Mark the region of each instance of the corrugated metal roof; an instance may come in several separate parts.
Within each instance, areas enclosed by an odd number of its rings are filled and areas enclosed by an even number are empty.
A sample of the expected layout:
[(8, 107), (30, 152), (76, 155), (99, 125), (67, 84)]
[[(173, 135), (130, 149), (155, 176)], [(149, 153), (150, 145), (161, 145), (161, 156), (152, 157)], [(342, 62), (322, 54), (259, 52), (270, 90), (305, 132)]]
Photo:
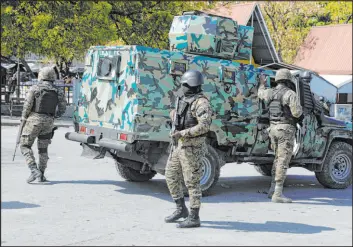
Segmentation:
[(236, 4), (231, 3), (225, 4), (221, 4), (215, 8), (213, 9), (207, 10), (204, 12), (212, 14), (219, 15), (231, 18), (234, 20), (236, 20), (238, 24), (246, 26), (251, 16), (256, 4), (256, 2), (250, 2), (252, 3)]
[(352, 75), (352, 24), (340, 24), (338, 25), (323, 26), (317, 27), (313, 27), (300, 48), (293, 64), (313, 70), (320, 74), (333, 75)]

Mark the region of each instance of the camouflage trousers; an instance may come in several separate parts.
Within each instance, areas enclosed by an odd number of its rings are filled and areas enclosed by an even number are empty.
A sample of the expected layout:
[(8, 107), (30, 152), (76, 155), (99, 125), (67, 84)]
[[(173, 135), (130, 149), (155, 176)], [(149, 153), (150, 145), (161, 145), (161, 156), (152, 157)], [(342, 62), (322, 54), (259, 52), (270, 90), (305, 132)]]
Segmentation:
[(183, 188), (182, 182), (184, 181), (189, 193), (190, 203), (190, 208), (200, 208), (201, 202), (202, 193), (200, 185), (200, 179), (202, 174), (201, 165), (201, 160), (205, 153), (204, 147), (194, 146), (188, 147), (177, 147), (171, 155), (171, 159), (167, 163), (165, 175), (168, 187), (171, 195), (174, 200), (184, 197)]
[(271, 139), (271, 146), (275, 153), (275, 158), (272, 169), (272, 182), (284, 182), (289, 164), (291, 160), (294, 145), (294, 141), (296, 129), (293, 125), (287, 124), (278, 124), (276, 125), (271, 125), (269, 129), (269, 135)]
[(32, 146), (37, 137), (38, 138), (37, 143), (39, 158), (38, 168), (41, 170), (46, 168), (49, 157), (48, 156), (48, 146), (51, 142), (52, 132), (53, 127), (54, 119), (46, 116), (40, 118), (37, 114), (35, 115), (30, 115), (27, 120), (22, 132), (20, 143), (21, 153), (24, 155), (27, 165), (36, 164), (35, 158), (32, 150)]

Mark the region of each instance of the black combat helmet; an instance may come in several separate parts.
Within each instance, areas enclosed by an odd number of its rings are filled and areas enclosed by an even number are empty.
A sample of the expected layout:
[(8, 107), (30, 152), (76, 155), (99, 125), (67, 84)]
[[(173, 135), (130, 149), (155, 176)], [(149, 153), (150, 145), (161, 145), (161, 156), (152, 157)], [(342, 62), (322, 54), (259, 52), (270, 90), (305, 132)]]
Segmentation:
[(204, 82), (202, 74), (198, 71), (194, 70), (189, 70), (185, 72), (181, 78), (180, 82), (182, 83), (180, 84), (186, 84), (191, 87), (194, 87), (201, 86)]

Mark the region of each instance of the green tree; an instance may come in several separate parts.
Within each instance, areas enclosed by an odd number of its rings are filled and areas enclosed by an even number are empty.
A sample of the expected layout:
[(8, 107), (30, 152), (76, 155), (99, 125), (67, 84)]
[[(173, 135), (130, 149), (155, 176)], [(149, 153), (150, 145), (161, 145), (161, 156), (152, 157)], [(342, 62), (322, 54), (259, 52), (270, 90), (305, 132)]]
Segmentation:
[(324, 15), (329, 18), (326, 18), (327, 20), (325, 24), (335, 24), (352, 23), (352, 2), (350, 1), (331, 1), (327, 2), (321, 2), (324, 8)]
[(1, 5), (1, 55), (14, 55), (22, 58), (29, 52), (35, 50), (36, 45), (36, 41), (32, 38), (28, 30), (31, 30), (31, 17), (33, 14), (33, 9), (28, 7), (25, 2), (19, 3), (14, 3), (2, 2)]
[(168, 33), (173, 19), (175, 15), (181, 15), (183, 11), (200, 10), (212, 7), (214, 3), (203, 1), (108, 1), (112, 6), (112, 10), (110, 14), (111, 19), (114, 21), (117, 31), (118, 37), (126, 44), (133, 45), (137, 44), (162, 49), (168, 49), (169, 44), (168, 41)]
[[(116, 29), (114, 24), (109, 17), (111, 10), (111, 5), (106, 2), (96, 1), (33, 1), (29, 2), (11, 1), (10, 3), (6, 2), (1, 4), (1, 21), (2, 39), (1, 46), (2, 54), (7, 55), (15, 55), (20, 51), (22, 56), (26, 53), (32, 52), (41, 55), (54, 59), (61, 69), (67, 73), (69, 66), (74, 58), (78, 59), (82, 59), (87, 49), (93, 45), (98, 45), (116, 39)], [(18, 52), (14, 52), (14, 46)]]
[(65, 1), (61, 2), (49, 1), (37, 1), (36, 8), (45, 10), (38, 13), (32, 19), (32, 36), (36, 38), (40, 43), (41, 53), (49, 57), (54, 58), (62, 70), (63, 66), (68, 73), (68, 67), (74, 58), (81, 60), (89, 47), (93, 45), (99, 45), (113, 39), (116, 39), (116, 30), (114, 24), (109, 18), (109, 14), (111, 10), (111, 5), (102, 1), (95, 2), (87, 1), (78, 1), (73, 3)]
[(180, 15), (183, 11), (196, 10), (212, 7), (214, 3), (199, 1), (83, 1), (3, 1), (1, 7), (1, 26), (3, 42), (1, 43), (2, 53), (14, 55), (13, 47), (25, 53), (31, 52), (52, 58), (67, 71), (71, 62), (74, 58), (81, 59), (88, 48), (93, 45), (116, 44), (122, 44), (131, 45), (136, 44), (164, 49), (168, 49), (168, 34), (174, 15)]

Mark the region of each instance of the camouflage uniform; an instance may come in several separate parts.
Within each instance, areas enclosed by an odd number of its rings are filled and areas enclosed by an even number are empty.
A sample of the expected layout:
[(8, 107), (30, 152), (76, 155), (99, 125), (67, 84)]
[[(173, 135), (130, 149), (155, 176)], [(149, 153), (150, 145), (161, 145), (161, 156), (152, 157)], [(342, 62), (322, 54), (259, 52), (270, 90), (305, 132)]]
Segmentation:
[[(37, 176), (41, 180), (45, 180), (44, 173), (47, 166), (48, 156), (48, 146), (51, 142), (54, 119), (54, 115), (50, 116), (50, 115), (34, 112), (36, 101), (43, 91), (52, 91), (56, 92), (58, 99), (58, 105), (57, 117), (60, 117), (66, 111), (66, 102), (64, 92), (53, 85), (53, 82), (47, 80), (55, 81), (55, 75), (51, 67), (45, 67), (40, 72), (38, 78), (40, 83), (32, 86), (26, 97), (22, 113), (22, 121), (26, 120), (26, 122), (22, 132), (20, 143), (21, 151), (25, 158), (27, 164), (32, 172), (32, 173), (29, 179), (33, 181)], [(37, 144), (38, 148), (39, 160), (38, 168), (40, 172), (38, 172), (34, 155), (31, 148), (36, 138), (38, 138)], [(33, 175), (37, 175), (34, 178)]]
[[(201, 173), (201, 161), (205, 154), (207, 148), (205, 143), (207, 132), (209, 131), (212, 119), (212, 109), (208, 99), (202, 94), (201, 86), (203, 83), (203, 75), (198, 71), (190, 70), (185, 72), (181, 79), (182, 88), (184, 96), (176, 107), (177, 111), (171, 114), (172, 118), (176, 113), (177, 119), (174, 123), (177, 131), (172, 134), (173, 141), (177, 140), (177, 147), (173, 150), (167, 164), (165, 174), (168, 187), (172, 197), (176, 203), (177, 209), (173, 214), (165, 218), (165, 222), (174, 222), (178, 219), (187, 217), (187, 219), (180, 223), (178, 227), (183, 228), (200, 226), (199, 209), (200, 209), (202, 193), (200, 185)], [(188, 190), (190, 199), (190, 215), (185, 203), (182, 183), (183, 179)]]
[[(269, 193), (269, 197), (273, 199), (273, 201), (284, 202), (290, 202), (291, 200), (282, 196), (283, 184), (285, 180), (287, 171), (292, 156), (296, 129), (295, 125), (286, 123), (279, 121), (278, 122), (270, 121), (269, 135), (271, 139), (271, 145), (275, 153), (275, 158), (272, 169), (272, 178), (271, 187)], [(278, 92), (282, 90), (286, 90), (281, 99), (281, 105), (289, 107), (291, 114), (294, 118), (299, 118), (302, 114), (302, 108), (299, 99), (294, 91), (288, 88), (280, 82), (275, 89), (265, 89), (265, 85), (260, 85), (258, 93), (259, 98), (268, 102), (273, 98), (274, 92)], [(290, 71), (282, 69), (277, 72), (276, 81), (285, 80), (289, 80)], [(272, 196), (274, 192), (276, 194), (276, 201)], [(277, 199), (278, 198), (284, 198), (283, 200)], [(278, 193), (275, 192), (277, 188)]]
[(174, 200), (184, 197), (182, 185), (182, 180), (184, 176), (185, 185), (188, 189), (190, 198), (190, 208), (200, 208), (200, 200), (202, 195), (200, 186), (201, 170), (201, 159), (206, 154), (205, 136), (197, 137), (208, 132), (210, 127), (211, 117), (212, 114), (210, 105), (207, 99), (201, 97), (193, 102), (190, 109), (193, 116), (197, 118), (198, 124), (191, 128), (180, 131), (182, 136), (178, 141), (177, 147), (172, 154), (170, 159), (167, 164), (165, 174), (168, 187)]
[(326, 100), (322, 97), (320, 97), (320, 102), (323, 108), (324, 115), (330, 116), (330, 102)]

